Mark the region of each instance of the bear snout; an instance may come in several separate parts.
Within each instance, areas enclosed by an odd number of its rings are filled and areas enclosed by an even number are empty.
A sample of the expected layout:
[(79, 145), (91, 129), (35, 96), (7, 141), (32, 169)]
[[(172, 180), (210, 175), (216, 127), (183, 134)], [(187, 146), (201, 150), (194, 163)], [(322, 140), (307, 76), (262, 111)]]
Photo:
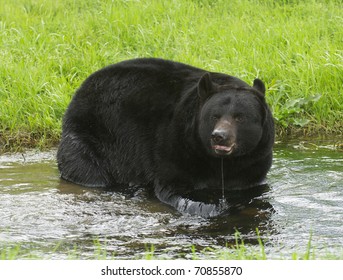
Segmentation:
[(230, 130), (225, 129), (221, 128), (217, 128), (215, 129), (214, 129), (211, 135), (211, 142), (212, 148), (216, 154), (223, 155), (230, 155), (233, 151), (236, 145), (235, 142), (234, 138), (235, 138), (230, 132)]
[(214, 144), (222, 144), (226, 142), (228, 138), (228, 132), (226, 130), (222, 129), (216, 129), (212, 132), (211, 137), (211, 139)]

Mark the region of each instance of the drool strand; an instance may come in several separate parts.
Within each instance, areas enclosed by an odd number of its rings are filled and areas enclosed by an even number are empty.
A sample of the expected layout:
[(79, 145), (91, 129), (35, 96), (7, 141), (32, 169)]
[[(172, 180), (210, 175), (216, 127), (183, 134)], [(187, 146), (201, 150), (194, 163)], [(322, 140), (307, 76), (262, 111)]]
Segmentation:
[(225, 198), (225, 194), (224, 183), (224, 177), (223, 162), (223, 158), (221, 158), (221, 176), (222, 192), (222, 199), (224, 202)]
[(225, 197), (225, 192), (224, 175), (224, 169), (223, 164), (224, 166), (223, 159), (222, 157), (221, 160), (221, 174), (222, 192), (222, 197), (219, 201), (218, 213), (224, 213), (228, 210), (229, 206)]

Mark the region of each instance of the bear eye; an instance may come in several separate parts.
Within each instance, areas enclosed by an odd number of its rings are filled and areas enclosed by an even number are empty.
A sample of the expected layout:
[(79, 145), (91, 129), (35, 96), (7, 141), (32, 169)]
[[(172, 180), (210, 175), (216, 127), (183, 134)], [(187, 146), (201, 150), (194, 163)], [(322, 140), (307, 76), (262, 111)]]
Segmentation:
[(218, 121), (220, 118), (220, 116), (218, 115), (212, 115), (211, 118), (213, 121)]
[(234, 118), (236, 122), (243, 122), (244, 120), (244, 116), (240, 114), (238, 116), (237, 114)]

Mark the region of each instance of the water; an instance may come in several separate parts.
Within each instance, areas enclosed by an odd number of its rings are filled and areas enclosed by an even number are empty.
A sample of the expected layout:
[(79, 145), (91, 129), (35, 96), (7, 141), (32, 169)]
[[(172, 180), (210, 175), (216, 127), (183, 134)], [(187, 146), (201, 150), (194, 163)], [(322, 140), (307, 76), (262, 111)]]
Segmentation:
[(209, 258), (208, 254), (202, 253), (201, 249), (208, 247), (220, 249), (235, 242), (235, 233), (238, 229), (246, 243), (257, 244), (256, 227), (265, 243), (268, 257), (283, 257), (290, 258), (292, 252), (305, 252), (312, 232), (312, 245), (317, 255), (328, 252), (341, 254), (343, 246), (343, 150), (330, 142), (302, 143), (276, 144), (274, 163), (268, 177), (268, 186), (253, 199), (249, 198), (245, 201), (238, 201), (228, 216), (207, 219), (196, 216), (182, 215), (155, 199), (143, 189), (137, 189), (133, 195), (80, 187), (60, 180), (55, 160), (55, 151), (40, 153), (32, 151), (22, 154), (0, 155), (0, 247), (10, 244), (18, 244), (31, 255), (44, 259), (65, 259), (72, 256), (83, 259), (93, 258), (99, 242), (107, 253), (117, 258), (131, 259), (142, 258), (152, 244), (155, 249), (154, 255), (163, 258), (192, 258), (191, 245), (195, 246), (198, 258)]

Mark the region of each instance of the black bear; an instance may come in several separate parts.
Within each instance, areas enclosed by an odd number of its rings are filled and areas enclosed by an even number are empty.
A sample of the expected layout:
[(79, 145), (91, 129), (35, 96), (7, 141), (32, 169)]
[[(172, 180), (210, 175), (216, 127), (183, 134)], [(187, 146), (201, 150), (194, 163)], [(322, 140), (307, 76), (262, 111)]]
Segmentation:
[(215, 191), (223, 188), (227, 191), (234, 190), (243, 190), (262, 184), (272, 163), (272, 149), (274, 141), (274, 125), (272, 115), (265, 101), (265, 86), (261, 80), (255, 79), (252, 87), (238, 78), (220, 73), (210, 72), (184, 64), (161, 59), (144, 58), (125, 61), (106, 67), (90, 75), (76, 92), (63, 118), (62, 136), (57, 155), (58, 167), (63, 179), (80, 185), (92, 187), (113, 187), (125, 184), (129, 185), (152, 186), (157, 197), (162, 201), (173, 206), (182, 212), (197, 213), (207, 216), (214, 216), (218, 214), (217, 208), (201, 203), (188, 203), (182, 193), (191, 192)]

